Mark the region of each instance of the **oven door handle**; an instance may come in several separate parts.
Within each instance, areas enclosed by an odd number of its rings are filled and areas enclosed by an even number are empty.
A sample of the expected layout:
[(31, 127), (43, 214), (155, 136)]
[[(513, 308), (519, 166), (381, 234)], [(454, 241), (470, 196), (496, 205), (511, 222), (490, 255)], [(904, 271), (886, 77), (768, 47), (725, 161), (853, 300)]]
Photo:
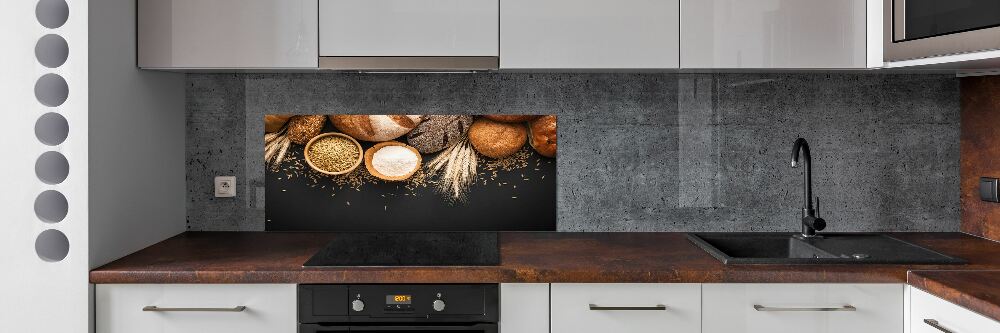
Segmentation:
[(416, 324), (412, 326), (350, 326), (350, 332), (384, 332), (437, 331), (470, 331), (488, 333), (497, 333), (497, 328), (495, 324), (482, 324), (445, 326), (439, 325), (426, 325)]

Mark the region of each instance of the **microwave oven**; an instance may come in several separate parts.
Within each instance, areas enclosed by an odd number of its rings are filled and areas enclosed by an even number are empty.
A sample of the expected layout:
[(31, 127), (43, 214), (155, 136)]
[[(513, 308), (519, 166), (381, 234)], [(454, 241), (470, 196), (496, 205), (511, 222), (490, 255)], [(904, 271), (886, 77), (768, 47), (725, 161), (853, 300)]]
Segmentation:
[(918, 59), (1000, 49), (1000, 1), (996, 0), (884, 0), (883, 8), (884, 60), (888, 62)]

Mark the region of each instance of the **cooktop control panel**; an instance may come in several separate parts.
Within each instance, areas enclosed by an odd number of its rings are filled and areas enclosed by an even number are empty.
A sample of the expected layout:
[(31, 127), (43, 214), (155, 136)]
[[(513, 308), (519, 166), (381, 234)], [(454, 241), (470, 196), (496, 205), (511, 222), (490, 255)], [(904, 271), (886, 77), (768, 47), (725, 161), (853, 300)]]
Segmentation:
[(441, 284), (417, 284), (413, 285), (299, 285), (300, 309), (307, 304), (312, 308), (312, 313), (300, 313), (300, 320), (310, 320), (320, 322), (363, 322), (375, 320), (382, 321), (394, 319), (412, 319), (417, 318), (430, 321), (445, 321), (457, 318), (477, 318), (485, 320), (496, 317), (499, 300), (498, 284), (465, 284), (461, 285)]

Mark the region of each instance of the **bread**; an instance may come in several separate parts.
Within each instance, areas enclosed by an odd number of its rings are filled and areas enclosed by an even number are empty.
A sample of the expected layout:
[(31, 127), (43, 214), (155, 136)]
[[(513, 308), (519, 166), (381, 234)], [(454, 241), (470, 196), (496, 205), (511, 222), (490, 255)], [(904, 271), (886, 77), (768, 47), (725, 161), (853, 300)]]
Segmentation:
[(476, 119), (470, 127), (468, 135), (470, 142), (479, 153), (488, 157), (499, 159), (509, 156), (517, 152), (525, 143), (527, 139), (527, 130), (523, 124), (519, 123), (506, 123), (498, 122), (485, 118)]
[(286, 135), (290, 141), (297, 144), (304, 145), (312, 139), (320, 134), (325, 124), (326, 117), (322, 115), (301, 115), (291, 117), (288, 121), (288, 127)]
[(340, 131), (358, 140), (374, 142), (380, 142), (393, 140), (408, 133), (416, 127), (421, 121), (422, 117), (418, 115), (330, 115), (329, 118), (334, 126)]
[(423, 117), (423, 121), (407, 134), (407, 142), (420, 152), (426, 154), (438, 152), (460, 141), (466, 137), (469, 128), (473, 122), (473, 117), (464, 115), (429, 115)]
[(287, 122), (292, 116), (290, 115), (265, 115), (264, 118), (265, 133), (270, 133), (279, 131)]
[(529, 122), (529, 132), (530, 145), (542, 156), (553, 158), (556, 156), (557, 148), (557, 118), (553, 115), (546, 115)]
[(541, 116), (535, 115), (497, 115), (483, 115), (487, 118), (498, 122), (513, 123), (521, 123), (529, 121), (537, 118)]

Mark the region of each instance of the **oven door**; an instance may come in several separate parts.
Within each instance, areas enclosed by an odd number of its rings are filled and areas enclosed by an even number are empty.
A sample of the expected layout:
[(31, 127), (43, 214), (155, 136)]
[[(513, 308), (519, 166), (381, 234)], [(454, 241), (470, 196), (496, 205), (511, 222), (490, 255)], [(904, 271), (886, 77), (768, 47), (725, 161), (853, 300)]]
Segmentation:
[(374, 333), (405, 332), (438, 333), (436, 332), (449, 333), (498, 333), (497, 324), (479, 323), (481, 324), (457, 325), (377, 325), (379, 324), (369, 325), (333, 326), (328, 326), (313, 324), (299, 324), (299, 333), (351, 332)]
[(994, 0), (884, 0), (884, 43), (885, 61), (898, 61), (982, 51), (1000, 49), (1000, 1)]

